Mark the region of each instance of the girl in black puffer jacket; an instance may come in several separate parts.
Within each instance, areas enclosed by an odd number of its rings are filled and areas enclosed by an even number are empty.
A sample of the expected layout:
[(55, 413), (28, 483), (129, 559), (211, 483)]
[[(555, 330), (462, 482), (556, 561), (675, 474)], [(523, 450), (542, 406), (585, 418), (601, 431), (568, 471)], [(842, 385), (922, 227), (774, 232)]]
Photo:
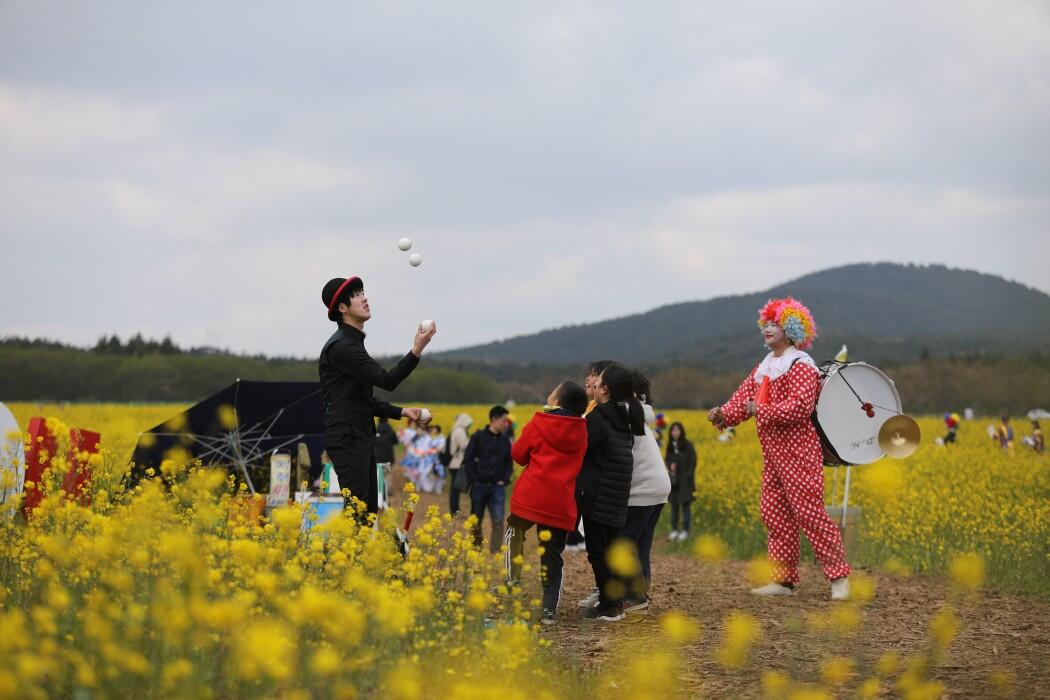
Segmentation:
[(606, 560), (608, 549), (625, 522), (632, 478), (634, 436), (644, 436), (644, 414), (642, 406), (634, 395), (632, 373), (618, 363), (604, 369), (595, 390), (595, 398), (598, 405), (587, 417), (588, 446), (576, 485), (577, 506), (583, 520), (588, 557), (592, 567), (598, 592), (597, 606), (586, 611), (585, 617), (606, 621), (623, 620), (622, 602), (628, 583), (614, 576)]

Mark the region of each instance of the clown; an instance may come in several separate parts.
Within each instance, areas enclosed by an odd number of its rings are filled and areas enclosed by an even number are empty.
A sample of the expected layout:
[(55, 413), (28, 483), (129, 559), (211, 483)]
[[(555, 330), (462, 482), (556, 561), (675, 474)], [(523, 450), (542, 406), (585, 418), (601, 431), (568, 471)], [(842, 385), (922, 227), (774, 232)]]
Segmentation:
[(763, 466), (760, 512), (768, 533), (768, 555), (774, 581), (751, 592), (763, 596), (791, 596), (799, 579), (800, 530), (806, 534), (831, 584), (831, 599), (848, 600), (850, 567), (846, 561), (841, 533), (826, 513), (823, 500), (823, 470), (821, 442), (811, 418), (821, 385), (819, 373), (813, 360), (805, 351), (818, 333), (810, 311), (796, 300), (789, 297), (769, 301), (759, 314), (758, 324), (769, 352), (725, 404), (710, 411), (707, 419), (720, 430), (734, 426), (754, 416), (763, 456)]

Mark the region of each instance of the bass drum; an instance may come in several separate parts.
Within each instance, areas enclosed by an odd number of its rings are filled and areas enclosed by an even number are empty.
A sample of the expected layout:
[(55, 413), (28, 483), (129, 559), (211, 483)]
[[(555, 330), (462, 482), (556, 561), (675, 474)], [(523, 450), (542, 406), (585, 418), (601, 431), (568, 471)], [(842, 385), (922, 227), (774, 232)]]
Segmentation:
[(861, 362), (849, 363), (830, 362), (821, 366), (820, 370), (822, 386), (813, 418), (822, 442), (825, 464), (830, 466), (870, 464), (882, 458), (885, 454), (880, 447), (878, 438), (881, 427), (890, 418), (902, 413), (901, 402), (893, 381), (876, 367)]

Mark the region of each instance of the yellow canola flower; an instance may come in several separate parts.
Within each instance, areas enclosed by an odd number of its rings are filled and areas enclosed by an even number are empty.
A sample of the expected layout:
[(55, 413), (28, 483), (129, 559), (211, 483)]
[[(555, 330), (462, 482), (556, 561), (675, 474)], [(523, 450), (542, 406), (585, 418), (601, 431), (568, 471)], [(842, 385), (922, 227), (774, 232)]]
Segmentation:
[(170, 690), (192, 676), (194, 669), (192, 662), (186, 659), (180, 658), (167, 663), (164, 666), (161, 673), (161, 683), (163, 688)]
[(853, 674), (854, 670), (854, 665), (852, 660), (845, 657), (837, 656), (826, 659), (820, 663), (820, 668), (821, 680), (827, 685), (836, 687), (845, 684)]
[(630, 540), (621, 538), (614, 541), (607, 552), (606, 557), (610, 570), (616, 575), (627, 578), (638, 575), (641, 571), (641, 565), (638, 559), (637, 550), (634, 543)]
[(989, 682), (999, 695), (1005, 697), (1011, 696), (1014, 690), (1016, 679), (1011, 671), (1000, 669), (992, 671), (989, 675)]
[(960, 622), (954, 611), (951, 607), (946, 605), (939, 610), (930, 623), (930, 630), (931, 636), (936, 646), (941, 649), (945, 649), (951, 644), (958, 632), (960, 626)]
[(876, 592), (876, 583), (874, 579), (862, 572), (856, 572), (850, 578), (850, 601), (856, 603), (867, 603), (874, 599)]
[(685, 644), (696, 640), (700, 635), (700, 624), (694, 619), (675, 610), (664, 615), (660, 619), (660, 628), (673, 644)]
[(884, 459), (869, 467), (865, 480), (866, 486), (873, 499), (882, 503), (886, 503), (898, 497), (905, 485), (903, 469), (897, 462)]
[(900, 658), (898, 653), (894, 651), (889, 651), (882, 654), (876, 662), (876, 671), (880, 677), (885, 678), (896, 673), (900, 665)]
[(790, 676), (784, 672), (772, 670), (764, 670), (761, 676), (761, 684), (763, 696), (766, 700), (781, 700), (786, 697), (788, 691), (792, 685), (792, 681)]
[(911, 569), (902, 561), (896, 557), (892, 557), (884, 563), (882, 568), (888, 573), (901, 578), (907, 578), (911, 573)]
[(881, 684), (878, 678), (868, 678), (861, 683), (857, 689), (857, 696), (862, 700), (872, 700), (880, 695), (881, 691)]
[(599, 690), (599, 694), (609, 694), (629, 700), (646, 700), (650, 698), (677, 697), (676, 679), (678, 675), (678, 661), (675, 655), (665, 650), (648, 650), (643, 653), (630, 654), (628, 649), (626, 659), (613, 664)]
[[(60, 495), (69, 449), (60, 439), (38, 484), (46, 497), (33, 521), (13, 527), (0, 519), (0, 545), (10, 557), (0, 580), (0, 654), (12, 661), (0, 674), (0, 695), (25, 695), (18, 671), (37, 679), (38, 697), (67, 697), (80, 687), (99, 697), (121, 697), (146, 668), (163, 695), (204, 698), (217, 692), (205, 681), (221, 671), (229, 697), (349, 697), (379, 688), (396, 668), (414, 674), (401, 689), (430, 697), (544, 700), (571, 696), (572, 684), (538, 652), (551, 642), (536, 631), (482, 647), (489, 631), (534, 618), (538, 604), (520, 600), (506, 606), (489, 593), (501, 572), (498, 559), (471, 547), (471, 521), (457, 521), (442, 513), (433, 529), (417, 519), (407, 562), (392, 545), (392, 532), (404, 513), (389, 511), (374, 532), (343, 516), (302, 535), (299, 517), (278, 516), (262, 526), (249, 517), (244, 488), (220, 469), (203, 468), (174, 451), (160, 478), (134, 485), (122, 483), (126, 461), (141, 431), (161, 423), (184, 407), (70, 406), (12, 406), (21, 424), (28, 416), (57, 414), (67, 426), (84, 426), (103, 433), (103, 451), (86, 459), (93, 471), (94, 501), (85, 509)], [(1010, 455), (972, 437), (965, 423), (952, 450), (925, 444), (905, 463), (882, 462), (853, 472), (850, 502), (863, 510), (858, 559), (894, 576), (947, 573), (963, 592), (1001, 584), (1037, 591), (1050, 531), (1046, 462), (1022, 450)], [(695, 519), (711, 538), (695, 541), (693, 552), (700, 560), (715, 561), (725, 551), (756, 551), (766, 541), (757, 499), (762, 469), (753, 421), (738, 427), (735, 440), (719, 444), (701, 412), (675, 412), (690, 434), (707, 443), (698, 453)], [(858, 696), (936, 697), (955, 690), (930, 681), (924, 665), (915, 660), (898, 680), (901, 659), (890, 653), (875, 663), (878, 678), (856, 679)], [(251, 678), (239, 674), (244, 637), (261, 626), (275, 626), (294, 643), (293, 672), (280, 681), (258, 664)], [(663, 686), (679, 675), (677, 653), (669, 643), (654, 662), (658, 678), (644, 679), (643, 667), (624, 661), (603, 698), (685, 696)], [(813, 619), (821, 634), (858, 633), (866, 598), (862, 574), (853, 574), (851, 603), (829, 607)], [(930, 622), (931, 646), (938, 652), (959, 637), (955, 612), (936, 615)], [(730, 643), (728, 619), (718, 658), (744, 667), (754, 641)], [(758, 586), (770, 580), (769, 564), (761, 560), (750, 566)], [(750, 696), (759, 689), (759, 668), (739, 675)], [(942, 430), (939, 419), (919, 419), (925, 435)], [(435, 409), (441, 423), (452, 423), (457, 407)], [(660, 621), (661, 637), (688, 636)], [(995, 569), (978, 556), (960, 552), (995, 552)], [(769, 670), (762, 678), (763, 693), (770, 679), (792, 680)], [(816, 688), (785, 687), (779, 697)], [(329, 677), (321, 672), (333, 667), (332, 652), (340, 665)], [(1010, 670), (1002, 669), (1001, 684), (1008, 685)]]
[(385, 682), (385, 689), (391, 698), (398, 700), (418, 700), (424, 697), (424, 687), (419, 670), (411, 661), (401, 660), (393, 670), (386, 675)]
[(726, 667), (735, 668), (741, 667), (747, 662), (751, 647), (761, 636), (761, 627), (756, 619), (749, 614), (733, 610), (727, 618), (723, 641), (715, 653), (716, 660)]
[(216, 413), (216, 417), (223, 428), (230, 430), (237, 428), (238, 422), (236, 411), (232, 405), (224, 404), (219, 406)]
[(243, 679), (252, 679), (264, 677), (279, 681), (289, 678), (292, 671), (291, 665), (295, 652), (295, 634), (287, 625), (275, 620), (261, 620), (250, 625), (242, 634), (238, 634), (235, 644), (235, 668), (238, 676)]
[(856, 604), (850, 605), (840, 605), (832, 609), (829, 616), (831, 628), (836, 631), (847, 634), (855, 632), (859, 626), (861, 621), (861, 616)]
[(774, 574), (773, 567), (765, 555), (761, 555), (749, 561), (747, 567), (747, 574), (749, 582), (754, 586), (759, 586), (772, 580)]
[(951, 563), (950, 573), (955, 584), (967, 590), (974, 591), (982, 587), (985, 579), (985, 560), (977, 553), (967, 553), (956, 556)]
[(905, 689), (903, 697), (907, 700), (940, 700), (944, 695), (944, 687), (943, 683), (936, 681), (925, 681), (911, 685)]
[(702, 561), (715, 562), (724, 560), (728, 555), (728, 550), (724, 542), (718, 535), (711, 533), (705, 533), (696, 538), (693, 548), (693, 554)]
[(816, 688), (810, 688), (809, 687), (792, 690), (788, 697), (791, 700), (832, 700), (832, 695), (824, 690)]
[(317, 650), (312, 656), (310, 662), (310, 670), (314, 673), (321, 676), (329, 676), (338, 672), (341, 666), (341, 661), (339, 655), (330, 647), (324, 647)]

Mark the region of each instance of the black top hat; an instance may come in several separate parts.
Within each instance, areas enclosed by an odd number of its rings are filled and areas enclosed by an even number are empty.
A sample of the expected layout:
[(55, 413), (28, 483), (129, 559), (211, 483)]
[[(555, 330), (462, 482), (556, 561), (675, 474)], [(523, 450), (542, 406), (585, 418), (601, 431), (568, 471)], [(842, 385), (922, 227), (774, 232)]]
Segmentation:
[(338, 300), (346, 290), (363, 289), (363, 282), (358, 276), (351, 276), (347, 278), (334, 278), (328, 281), (324, 286), (322, 292), (322, 300), (326, 307), (328, 312), (328, 317), (331, 321), (338, 322), (342, 316), (337, 310)]

